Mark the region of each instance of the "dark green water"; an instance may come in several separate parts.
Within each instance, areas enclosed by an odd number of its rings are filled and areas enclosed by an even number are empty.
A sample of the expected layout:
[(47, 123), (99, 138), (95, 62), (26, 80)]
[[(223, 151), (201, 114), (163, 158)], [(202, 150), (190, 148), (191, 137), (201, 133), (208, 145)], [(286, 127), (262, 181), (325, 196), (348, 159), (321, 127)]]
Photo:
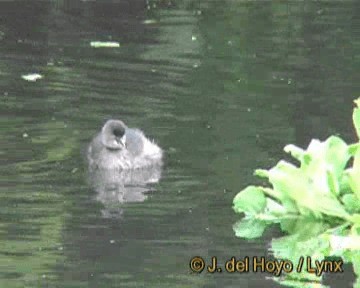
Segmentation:
[[(190, 274), (189, 261), (194, 256), (202, 256), (207, 260), (216, 255), (222, 264), (231, 257), (268, 256), (269, 240), (282, 234), (275, 227), (267, 232), (263, 238), (251, 241), (236, 238), (231, 226), (241, 217), (234, 214), (231, 208), (233, 196), (247, 185), (256, 181), (252, 175), (254, 168), (269, 168), (284, 156), (282, 149), (288, 142), (303, 146), (312, 138), (324, 139), (331, 134), (338, 134), (349, 142), (355, 139), (351, 120), (352, 100), (359, 97), (359, 56), (360, 52), (359, 25), (359, 6), (357, 1), (298, 2), (188, 1), (150, 1), (149, 7), (142, 1), (5, 1), (0, 1), (0, 96), (1, 102), (0, 167), (0, 287), (281, 287), (261, 273)], [(122, 118), (129, 126), (141, 128), (165, 150), (166, 158), (161, 181), (146, 188), (150, 192), (137, 202), (120, 204), (113, 201), (99, 201), (96, 190), (88, 184), (84, 153), (86, 145), (107, 118)], [(329, 275), (326, 282), (333, 287), (352, 287), (354, 276), (350, 265), (342, 275)], [(120, 41), (121, 48), (91, 48), (90, 41)], [(20, 76), (37, 72), (44, 77), (36, 82), (25, 81)], [(110, 214), (108, 204), (115, 206), (118, 213)]]

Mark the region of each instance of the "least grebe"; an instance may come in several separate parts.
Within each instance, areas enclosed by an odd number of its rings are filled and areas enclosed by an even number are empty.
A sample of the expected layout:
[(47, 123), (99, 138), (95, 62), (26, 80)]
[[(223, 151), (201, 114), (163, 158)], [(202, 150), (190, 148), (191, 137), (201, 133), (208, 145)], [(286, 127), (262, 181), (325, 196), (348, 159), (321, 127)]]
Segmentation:
[(108, 120), (102, 128), (101, 132), (96, 135), (91, 142), (88, 148), (88, 156), (89, 164), (91, 169), (115, 169), (119, 170), (136, 169), (144, 168), (154, 166), (161, 166), (163, 153), (160, 147), (152, 141), (147, 138), (141, 130), (134, 128), (129, 128), (120, 120)]

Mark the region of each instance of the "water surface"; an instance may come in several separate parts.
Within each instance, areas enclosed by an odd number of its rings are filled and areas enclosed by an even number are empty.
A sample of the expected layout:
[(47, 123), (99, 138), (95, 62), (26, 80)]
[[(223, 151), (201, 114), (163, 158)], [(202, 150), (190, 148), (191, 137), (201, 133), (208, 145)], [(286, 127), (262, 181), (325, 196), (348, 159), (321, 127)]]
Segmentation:
[[(261, 273), (233, 274), (192, 274), (189, 268), (190, 258), (198, 255), (208, 260), (215, 255), (222, 264), (231, 257), (268, 256), (269, 240), (282, 234), (275, 226), (260, 239), (248, 241), (235, 237), (232, 226), (240, 217), (231, 210), (233, 196), (247, 185), (257, 181), (252, 174), (255, 168), (269, 168), (284, 156), (281, 148), (289, 142), (305, 147), (311, 138), (324, 139), (333, 133), (339, 135), (349, 142), (355, 139), (351, 121), (352, 100), (359, 96), (359, 42), (356, 17), (358, 10), (357, 1), (308, 3), (220, 1), (160, 1), (145, 3), (141, 1), (56, 1), (46, 2), (6, 1), (0, 3), (0, 23), (1, 167), (0, 236), (1, 234), (0, 287), (281, 287)], [(120, 118), (132, 127), (140, 127), (166, 151), (165, 164), (160, 182), (146, 187), (148, 194), (134, 203), (114, 203), (117, 213), (108, 213), (110, 208), (97, 197), (97, 191), (89, 185), (84, 155), (87, 143), (108, 118)], [(344, 274), (326, 277), (332, 287), (351, 287), (354, 276), (350, 265)], [(97, 49), (90, 46), (90, 41), (118, 41), (121, 47)], [(37, 72), (44, 77), (34, 82), (25, 81), (20, 76)]]

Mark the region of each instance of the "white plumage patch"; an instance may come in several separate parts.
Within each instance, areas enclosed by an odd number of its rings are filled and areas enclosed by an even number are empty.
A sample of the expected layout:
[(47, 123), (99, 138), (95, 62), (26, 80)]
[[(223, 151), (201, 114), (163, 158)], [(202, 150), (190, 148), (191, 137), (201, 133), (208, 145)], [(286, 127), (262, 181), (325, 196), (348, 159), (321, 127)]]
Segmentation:
[(159, 156), (157, 157), (161, 157), (161, 149), (155, 144), (144, 137), (144, 141), (143, 152), (146, 156), (154, 157)]

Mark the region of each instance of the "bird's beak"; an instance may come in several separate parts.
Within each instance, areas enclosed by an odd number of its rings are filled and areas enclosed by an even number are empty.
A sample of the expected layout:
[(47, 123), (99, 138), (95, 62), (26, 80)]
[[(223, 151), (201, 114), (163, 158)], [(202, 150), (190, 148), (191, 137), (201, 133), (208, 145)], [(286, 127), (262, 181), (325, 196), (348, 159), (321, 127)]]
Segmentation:
[(125, 134), (124, 136), (120, 138), (120, 142), (122, 145), (122, 146), (126, 148), (126, 139)]
[(124, 137), (120, 138), (116, 137), (116, 139), (115, 140), (117, 144), (122, 146), (122, 147), (126, 148), (126, 144), (125, 139), (122, 138)]

